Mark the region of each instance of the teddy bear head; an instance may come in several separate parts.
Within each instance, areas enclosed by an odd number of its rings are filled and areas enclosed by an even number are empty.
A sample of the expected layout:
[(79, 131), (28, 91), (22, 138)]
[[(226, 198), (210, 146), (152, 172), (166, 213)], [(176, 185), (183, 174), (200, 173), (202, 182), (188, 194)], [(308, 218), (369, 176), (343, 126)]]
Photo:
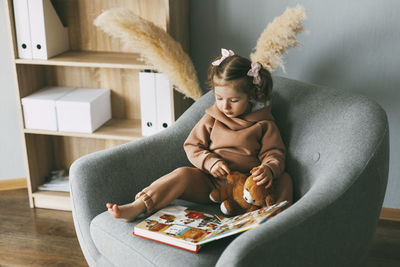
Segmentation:
[(253, 176), (249, 176), (246, 180), (244, 185), (243, 192), (243, 197), (246, 202), (253, 205), (261, 207), (261, 206), (265, 206), (266, 202), (266, 199), (268, 192), (263, 185), (257, 185), (257, 182), (253, 180)]

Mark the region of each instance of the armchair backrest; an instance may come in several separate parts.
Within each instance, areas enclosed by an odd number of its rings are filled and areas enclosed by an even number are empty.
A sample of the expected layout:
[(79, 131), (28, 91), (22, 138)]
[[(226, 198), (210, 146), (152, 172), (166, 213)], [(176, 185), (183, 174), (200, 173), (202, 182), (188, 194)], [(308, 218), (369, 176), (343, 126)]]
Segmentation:
[[(273, 114), (280, 129), (285, 143), (288, 149), (286, 170), (293, 176), (295, 200), (303, 196), (311, 189), (319, 190), (319, 187), (330, 188), (330, 194), (335, 195), (336, 190), (340, 191), (352, 184), (364, 170), (369, 161), (387, 137), (388, 127), (386, 114), (378, 104), (363, 96), (346, 91), (307, 84), (280, 77), (274, 77)], [(383, 156), (382, 161), (382, 170), (387, 169), (388, 159)], [(386, 182), (383, 187), (381, 193), (385, 191)]]
[[(349, 186), (356, 178), (357, 173), (361, 173), (374, 151), (380, 143), (387, 128), (387, 121), (386, 114), (379, 105), (367, 98), (347, 91), (308, 84), (274, 75), (274, 88), (272, 100), (272, 112), (288, 150), (287, 155), (286, 169), (294, 180), (294, 188), (295, 200), (303, 196), (314, 186), (323, 185), (332, 183), (332, 194), (336, 187)], [(203, 115), (206, 108), (214, 103), (213, 92), (209, 92), (200, 99), (186, 112), (179, 119), (176, 126), (180, 129), (182, 144), (192, 128)]]

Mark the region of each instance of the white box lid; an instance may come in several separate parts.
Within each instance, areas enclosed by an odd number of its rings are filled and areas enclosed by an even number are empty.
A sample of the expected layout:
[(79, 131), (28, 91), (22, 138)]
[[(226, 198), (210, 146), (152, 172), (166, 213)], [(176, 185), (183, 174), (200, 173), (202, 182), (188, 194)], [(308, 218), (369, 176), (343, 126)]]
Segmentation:
[(101, 89), (81, 88), (77, 88), (77, 89), (66, 95), (57, 100), (58, 103), (63, 102), (73, 102), (90, 103), (97, 99), (98, 98), (106, 94), (110, 95), (110, 89)]
[(50, 101), (54, 101), (61, 98), (62, 97), (70, 92), (74, 91), (76, 89), (73, 87), (59, 87), (57, 86), (53, 87), (49, 86), (43, 88), (36, 92), (21, 99), (21, 101), (23, 105), (29, 102), (35, 102)]

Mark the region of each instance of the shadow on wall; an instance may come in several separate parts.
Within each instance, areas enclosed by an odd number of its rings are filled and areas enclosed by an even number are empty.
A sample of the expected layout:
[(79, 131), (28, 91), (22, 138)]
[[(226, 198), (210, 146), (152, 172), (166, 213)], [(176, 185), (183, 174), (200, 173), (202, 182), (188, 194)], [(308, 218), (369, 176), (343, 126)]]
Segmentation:
[[(400, 111), (398, 104), (400, 97), (400, 76), (398, 71), (400, 67), (400, 33), (397, 25), (388, 25), (374, 24), (371, 26), (365, 25), (348, 29), (346, 33), (334, 38), (329, 38), (330, 42), (325, 42), (321, 45), (310, 45), (311, 49), (316, 48), (311, 52), (295, 56), (291, 59), (294, 65), (298, 67), (300, 79), (311, 83), (346, 89), (365, 95), (377, 102), (384, 108), (388, 115), (390, 135), (390, 163), (389, 178), (384, 205), (386, 207), (400, 209), (398, 195), (400, 184), (398, 179), (400, 172), (399, 158), (400, 154), (400, 143), (397, 138), (400, 130), (398, 116)], [(304, 62), (304, 66), (300, 66), (297, 62)], [(303, 47), (309, 47), (305, 43)]]
[(307, 67), (303, 74), (304, 79), (318, 84), (327, 85), (340, 88), (344, 85), (348, 88), (371, 97), (382, 104), (393, 101), (393, 96), (399, 95), (398, 88), (400, 81), (400, 75), (397, 73), (400, 68), (400, 50), (398, 44), (400, 38), (393, 33), (393, 29), (385, 27), (375, 28), (371, 30), (364, 27), (355, 29), (347, 34), (342, 38), (334, 39), (336, 42), (324, 47)]
[[(216, 41), (210, 41), (210, 37), (213, 37), (217, 35), (218, 30), (216, 26), (218, 21), (217, 14), (217, 5), (216, 1), (202, 1), (201, 5), (194, 3), (190, 0), (190, 41), (191, 39), (190, 48), (190, 52), (192, 60), (197, 72), (200, 86), (205, 94), (208, 90), (207, 86), (203, 83), (206, 81), (208, 66), (209, 68), (209, 62), (212, 62), (213, 57), (206, 58), (202, 57), (197, 57), (199, 51), (202, 51), (201, 55), (213, 55), (212, 51), (216, 51)], [(203, 33), (200, 37), (199, 33)]]

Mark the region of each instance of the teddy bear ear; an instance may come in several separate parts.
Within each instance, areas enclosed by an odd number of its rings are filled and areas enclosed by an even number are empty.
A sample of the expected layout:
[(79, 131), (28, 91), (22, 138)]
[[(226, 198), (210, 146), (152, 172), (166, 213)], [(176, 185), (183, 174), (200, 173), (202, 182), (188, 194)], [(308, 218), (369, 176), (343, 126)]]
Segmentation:
[(252, 185), (256, 185), (257, 183), (257, 181), (254, 181), (253, 177), (254, 178), (253, 176), (248, 177), (250, 178), (250, 182)]
[(236, 178), (236, 172), (233, 172), (229, 174), (225, 177), (227, 177), (227, 181), (231, 183), (235, 182)]
[(247, 177), (247, 175), (236, 171), (234, 172), (233, 172), (227, 176), (228, 181), (230, 180), (234, 182), (237, 182), (242, 180), (242, 179)]

